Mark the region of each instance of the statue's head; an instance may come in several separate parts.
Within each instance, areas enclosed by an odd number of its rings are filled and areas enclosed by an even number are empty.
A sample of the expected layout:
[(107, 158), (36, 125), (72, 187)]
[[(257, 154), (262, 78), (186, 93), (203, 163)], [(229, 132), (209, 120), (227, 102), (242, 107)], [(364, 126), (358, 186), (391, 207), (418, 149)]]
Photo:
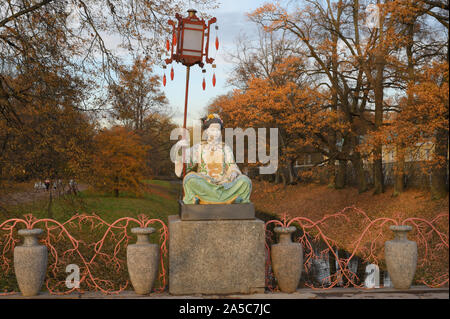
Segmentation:
[(218, 114), (214, 113), (212, 113), (208, 115), (208, 116), (201, 119), (202, 121), (202, 127), (205, 131), (206, 130), (208, 129), (210, 125), (215, 123), (220, 124), (220, 129), (223, 129), (223, 122)]
[(206, 136), (208, 143), (219, 143), (221, 140), (221, 131), (223, 127), (223, 123), (219, 115), (215, 114), (211, 114), (206, 117), (202, 118), (203, 124), (203, 128), (206, 132)]

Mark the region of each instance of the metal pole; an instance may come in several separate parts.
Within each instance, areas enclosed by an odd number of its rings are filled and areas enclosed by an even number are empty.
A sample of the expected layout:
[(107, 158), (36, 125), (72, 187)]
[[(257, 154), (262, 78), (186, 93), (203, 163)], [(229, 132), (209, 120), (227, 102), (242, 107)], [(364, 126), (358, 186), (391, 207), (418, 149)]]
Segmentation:
[[(183, 128), (186, 129), (187, 110), (188, 100), (188, 92), (189, 84), (190, 70), (190, 66), (187, 66), (186, 81), (186, 87), (185, 100), (184, 119)], [(185, 150), (184, 147), (182, 151), (183, 159), (183, 179), (184, 179), (186, 172), (185, 154)]]

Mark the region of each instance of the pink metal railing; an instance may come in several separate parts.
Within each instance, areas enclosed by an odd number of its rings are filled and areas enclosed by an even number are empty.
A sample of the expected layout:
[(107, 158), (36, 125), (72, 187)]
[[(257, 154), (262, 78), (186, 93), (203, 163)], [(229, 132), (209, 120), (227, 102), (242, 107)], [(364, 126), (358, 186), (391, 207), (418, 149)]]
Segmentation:
[[(118, 288), (113, 280), (103, 279), (95, 274), (94, 268), (113, 269), (116, 274), (123, 270), (125, 262), (118, 254), (127, 246), (130, 239), (128, 229), (131, 222), (140, 227), (147, 227), (155, 223), (160, 223), (160, 271), (159, 275), (160, 287), (157, 292), (163, 291), (166, 285), (166, 270), (164, 264), (164, 259), (167, 254), (166, 244), (168, 236), (168, 229), (164, 222), (158, 219), (151, 219), (142, 214), (137, 218), (125, 217), (118, 219), (110, 224), (95, 214), (91, 215), (78, 214), (63, 223), (47, 218), (37, 219), (31, 215), (26, 215), (24, 219), (18, 218), (13, 218), (0, 223), (0, 231), (6, 232), (0, 239), (0, 265), (1, 273), (6, 274), (10, 271), (12, 261), (10, 256), (15, 246), (19, 241), (15, 233), (21, 223), (29, 230), (37, 226), (45, 230), (45, 237), (39, 241), (48, 247), (49, 257), (53, 260), (48, 267), (49, 277), (46, 282), (46, 286), (50, 294), (68, 294), (74, 291), (83, 292), (87, 290), (101, 291), (106, 294), (116, 294), (126, 289), (129, 284), (128, 280)], [(65, 280), (58, 280), (58, 274), (65, 273), (63, 267), (72, 262), (76, 257), (80, 263), (80, 287), (62, 291), (60, 286), (64, 286)], [(92, 234), (98, 229), (101, 234), (101, 227), (106, 228), (100, 239), (88, 244), (75, 237), (68, 229), (76, 228), (80, 230), (87, 225)], [(105, 244), (107, 240), (113, 243), (112, 249), (106, 249)], [(60, 246), (66, 246), (60, 254), (57, 250)], [(13, 294), (16, 292), (0, 292), (0, 295)], [(98, 266), (103, 261), (103, 267)], [(88, 257), (86, 252), (90, 253)]]
[[(40, 239), (40, 243), (46, 245), (49, 251), (49, 262), (46, 286), (50, 294), (68, 294), (72, 292), (99, 291), (106, 294), (116, 294), (126, 289), (129, 285), (125, 268), (124, 251), (130, 240), (129, 228), (133, 223), (140, 227), (146, 227), (159, 223), (160, 262), (159, 287), (154, 292), (162, 292), (166, 287), (167, 277), (164, 262), (167, 252), (168, 227), (159, 219), (151, 219), (143, 214), (136, 218), (124, 217), (110, 223), (96, 215), (77, 214), (64, 222), (46, 218), (38, 219), (28, 214), (23, 218), (12, 218), (0, 223), (0, 285), (5, 278), (12, 273), (12, 253), (16, 244), (20, 241), (16, 233), (19, 228), (31, 229), (36, 227), (44, 229), (44, 238)], [(353, 286), (359, 288), (363, 288), (357, 275), (349, 266), (351, 260), (357, 256), (365, 262), (379, 264), (381, 260), (381, 252), (385, 241), (392, 238), (392, 234), (387, 228), (388, 224), (395, 225), (409, 224), (414, 228), (408, 239), (417, 241), (419, 253), (418, 270), (433, 266), (436, 272), (426, 278), (420, 278), (419, 282), (431, 287), (439, 287), (449, 283), (448, 258), (448, 213), (442, 213), (429, 220), (414, 217), (404, 218), (399, 217), (389, 218), (384, 217), (370, 218), (364, 211), (352, 206), (316, 221), (303, 217), (287, 218), (286, 213), (282, 220), (270, 220), (265, 224), (266, 234), (266, 287), (273, 291), (278, 289), (270, 279), (273, 275), (270, 269), (270, 247), (273, 236), (269, 226), (287, 226), (295, 225), (300, 231), (301, 235), (295, 240), (304, 246), (304, 270), (307, 274), (311, 269), (311, 261), (323, 254), (332, 254), (338, 265), (337, 271), (323, 280), (330, 283), (316, 287), (305, 282), (306, 286), (315, 289), (329, 289), (336, 286), (345, 280), (344, 287)], [(80, 265), (80, 288), (66, 289), (61, 273), (65, 276), (65, 266), (76, 260)], [(335, 237), (340, 223), (353, 223), (358, 230)], [(74, 234), (86, 231), (87, 226), (91, 237), (100, 236), (89, 242), (76, 238)], [(336, 247), (343, 247), (342, 240), (348, 242), (344, 245), (350, 256), (341, 259), (335, 252)], [(320, 242), (326, 247), (317, 256), (313, 242)], [(13, 291), (0, 291), (0, 295), (4, 295), (18, 293)], [(115, 279), (105, 279), (103, 275), (105, 271)], [(335, 238), (331, 237), (330, 233), (334, 234)]]
[[(449, 213), (441, 213), (429, 221), (425, 219), (412, 217), (403, 219), (401, 217), (395, 218), (380, 217), (372, 219), (363, 211), (351, 205), (334, 214), (325, 216), (317, 221), (302, 217), (288, 219), (285, 213), (282, 220), (270, 220), (265, 224), (266, 234), (266, 286), (272, 291), (278, 289), (268, 280), (274, 276), (271, 270), (270, 251), (273, 235), (267, 226), (272, 225), (288, 227), (296, 224), (302, 233), (296, 240), (305, 248), (304, 263), (304, 272), (309, 273), (311, 265), (311, 260), (330, 253), (336, 260), (338, 271), (323, 279), (323, 283), (319, 288), (305, 282), (305, 286), (315, 289), (329, 289), (335, 287), (345, 279), (344, 287), (353, 286), (357, 288), (364, 288), (362, 283), (358, 284), (359, 279), (356, 273), (349, 268), (350, 261), (357, 256), (364, 262), (379, 264), (383, 245), (385, 241), (392, 238), (392, 232), (386, 230), (387, 224), (396, 225), (404, 225), (409, 224), (414, 227), (409, 239), (417, 241), (419, 258), (417, 269), (433, 264), (447, 262), (445, 269), (440, 269), (441, 273), (433, 274), (431, 281), (420, 277), (419, 282), (429, 287), (440, 287), (449, 283), (448, 259), (449, 237), (448, 239)], [(346, 224), (359, 217), (361, 220), (358, 225), (362, 225), (362, 230), (354, 240), (345, 246), (352, 247), (349, 258), (339, 258), (334, 249), (340, 246), (338, 240), (327, 236), (324, 230), (327, 224), (336, 225), (338, 219), (342, 219)], [(312, 241), (317, 242), (321, 241), (325, 246), (318, 256), (315, 252)], [(349, 217), (353, 213), (353, 218)], [(345, 235), (350, 237), (350, 233)]]

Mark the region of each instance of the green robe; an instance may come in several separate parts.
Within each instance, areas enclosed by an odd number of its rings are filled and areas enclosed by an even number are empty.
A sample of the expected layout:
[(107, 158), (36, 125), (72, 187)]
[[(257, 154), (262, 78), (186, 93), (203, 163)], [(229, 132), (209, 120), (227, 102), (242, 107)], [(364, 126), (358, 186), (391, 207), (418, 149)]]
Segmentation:
[[(252, 186), (251, 181), (247, 176), (242, 175), (238, 167), (235, 163), (232, 151), (230, 147), (223, 143), (213, 146), (205, 143), (195, 145), (185, 153), (189, 158), (186, 172), (188, 172), (183, 180), (184, 195), (183, 202), (186, 204), (193, 204), (197, 203), (206, 204), (235, 203), (249, 203)], [(234, 171), (239, 175), (232, 181), (230, 177)]]

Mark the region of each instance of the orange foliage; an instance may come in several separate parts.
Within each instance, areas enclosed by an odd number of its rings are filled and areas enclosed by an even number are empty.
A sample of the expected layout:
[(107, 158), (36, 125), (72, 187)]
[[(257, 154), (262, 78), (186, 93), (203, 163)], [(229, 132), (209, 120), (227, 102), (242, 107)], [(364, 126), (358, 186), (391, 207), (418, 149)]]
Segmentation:
[(148, 146), (143, 145), (140, 137), (136, 134), (123, 127), (116, 126), (110, 129), (105, 129), (99, 132), (95, 138), (96, 148), (91, 167), (92, 170), (91, 183), (97, 189), (110, 192), (114, 190), (115, 196), (119, 196), (119, 191), (127, 191), (139, 194), (141, 191), (140, 180), (144, 177), (143, 172), (145, 169), (145, 157)]
[[(327, 153), (328, 135), (331, 131), (344, 133), (349, 129), (348, 125), (341, 121), (341, 114), (327, 107), (330, 98), (329, 93), (306, 85), (300, 86), (289, 79), (295, 71), (293, 68), (294, 58), (290, 57), (277, 65), (270, 79), (254, 78), (249, 81), (247, 90), (235, 90), (230, 94), (218, 97), (211, 105), (210, 109), (220, 109), (227, 127), (252, 127), (279, 128), (279, 158), (282, 163), (294, 162), (305, 148), (313, 149), (319, 152)], [(274, 83), (273, 79), (281, 79), (280, 84)]]
[[(263, 5), (248, 14), (249, 18), (269, 34), (258, 39), (262, 43), (276, 33), (282, 34), (281, 41), (272, 42), (251, 52), (243, 53), (234, 70), (234, 78), (246, 79), (247, 84), (234, 85), (242, 89), (214, 101), (216, 108), (222, 110), (232, 126), (279, 127), (281, 164), (297, 160), (301, 152), (322, 153), (329, 165), (330, 184), (340, 188), (345, 186), (344, 166), (350, 161), (353, 167), (360, 192), (367, 191), (372, 181), (376, 193), (383, 192), (382, 146), (390, 144), (401, 148), (412, 147), (430, 138), (436, 146), (430, 166), (445, 166), (448, 150), (448, 64), (441, 59), (446, 53), (444, 45), (447, 38), (444, 30), (442, 37), (435, 38), (434, 33), (443, 31), (441, 25), (428, 23), (431, 18), (446, 26), (444, 2), (420, 2), (407, 0), (383, 1), (377, 4), (379, 23), (370, 27), (367, 23), (370, 19), (368, 4), (344, 1), (330, 2), (311, 0), (299, 6), (278, 3)], [(445, 182), (445, 173), (434, 170), (431, 187), (438, 186), (442, 189)], [(296, 40), (295, 45), (277, 55), (271, 48), (283, 47), (285, 39)], [(373, 180), (367, 180), (364, 166), (368, 161), (373, 163)], [(266, 72), (253, 72), (255, 77), (242, 76), (245, 70), (248, 74), (257, 69), (258, 62)], [(400, 170), (396, 170), (396, 185), (403, 183)], [(400, 167), (404, 161), (402, 156), (396, 159)], [(238, 49), (252, 46), (244, 44), (238, 45)], [(300, 84), (294, 76), (303, 78)], [(429, 61), (437, 63), (430, 67)], [(337, 160), (340, 167), (334, 167)]]

